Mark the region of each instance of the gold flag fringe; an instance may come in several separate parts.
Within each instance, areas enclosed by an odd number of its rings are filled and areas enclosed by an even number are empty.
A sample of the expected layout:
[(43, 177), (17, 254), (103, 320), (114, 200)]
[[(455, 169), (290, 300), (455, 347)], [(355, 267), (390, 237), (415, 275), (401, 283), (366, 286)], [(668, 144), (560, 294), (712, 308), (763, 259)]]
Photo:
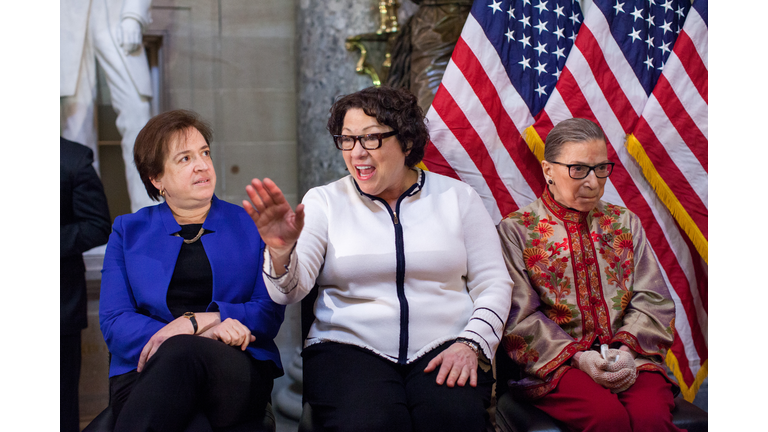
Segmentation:
[(530, 126), (525, 129), (525, 133), (524, 138), (529, 148), (538, 160), (540, 163), (544, 158), (544, 154), (545, 144), (534, 127)]
[(656, 170), (641, 144), (633, 134), (629, 134), (627, 137), (626, 145), (629, 152), (639, 164), (645, 176), (661, 200), (686, 233), (705, 262), (708, 264), (708, 241), (694, 221)]
[(681, 390), (681, 392), (685, 400), (689, 402), (693, 402), (698, 391), (701, 385), (708, 374), (708, 360), (705, 360), (695, 378), (692, 384), (689, 387), (685, 382), (681, 373), (678, 361), (671, 350), (668, 350), (666, 357), (666, 363), (669, 368), (677, 380)]

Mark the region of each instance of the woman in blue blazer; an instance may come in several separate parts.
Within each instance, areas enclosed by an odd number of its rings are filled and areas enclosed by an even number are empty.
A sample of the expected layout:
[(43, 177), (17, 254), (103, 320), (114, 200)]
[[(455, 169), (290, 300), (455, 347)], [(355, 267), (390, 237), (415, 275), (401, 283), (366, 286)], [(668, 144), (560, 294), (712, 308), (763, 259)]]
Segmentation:
[(197, 425), (193, 428), (225, 428), (248, 421), (263, 410), (269, 399), (274, 378), (283, 374), (278, 350), (273, 340), (284, 318), (284, 306), (275, 304), (268, 295), (262, 279), (263, 243), (250, 217), (241, 207), (219, 200), (214, 194), (216, 177), (210, 154), (211, 131), (193, 112), (178, 110), (164, 113), (152, 118), (137, 136), (134, 152), (135, 162), (150, 197), (157, 200), (163, 195), (165, 202), (116, 219), (110, 236), (104, 261), (99, 312), (101, 329), (110, 352), (110, 401), (117, 418), (115, 430), (185, 430), (201, 411), (208, 426)]

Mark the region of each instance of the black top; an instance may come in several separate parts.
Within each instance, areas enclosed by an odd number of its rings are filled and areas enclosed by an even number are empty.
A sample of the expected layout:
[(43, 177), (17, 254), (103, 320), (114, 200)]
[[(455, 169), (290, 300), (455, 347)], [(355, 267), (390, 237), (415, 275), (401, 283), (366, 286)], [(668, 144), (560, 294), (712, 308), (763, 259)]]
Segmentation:
[[(212, 272), (209, 260), (203, 247), (202, 238), (190, 244), (183, 243), (180, 251), (168, 289), (166, 300), (167, 305), (173, 317), (177, 318), (187, 312), (205, 312), (212, 300)], [(180, 236), (186, 240), (192, 240), (198, 233), (203, 224), (190, 224), (181, 226)], [(204, 235), (209, 233), (205, 231)]]

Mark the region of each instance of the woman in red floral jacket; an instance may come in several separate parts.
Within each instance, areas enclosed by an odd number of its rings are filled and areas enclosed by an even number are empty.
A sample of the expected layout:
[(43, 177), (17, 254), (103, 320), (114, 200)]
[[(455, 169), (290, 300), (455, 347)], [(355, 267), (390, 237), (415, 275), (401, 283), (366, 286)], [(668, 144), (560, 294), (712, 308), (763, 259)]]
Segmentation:
[(607, 156), (605, 136), (598, 126), (589, 120), (574, 118), (560, 123), (548, 134), (542, 167), (548, 186), (538, 200), (506, 217), (499, 226), (506, 263), (515, 284), (510, 315), (507, 321), (503, 343), (504, 351), (524, 370), (525, 378), (517, 383), (531, 403), (574, 430), (647, 431), (679, 431), (672, 423), (673, 397), (678, 388), (666, 374), (662, 364), (674, 337), (675, 307), (638, 217), (625, 208), (600, 201), (606, 181), (614, 168)]

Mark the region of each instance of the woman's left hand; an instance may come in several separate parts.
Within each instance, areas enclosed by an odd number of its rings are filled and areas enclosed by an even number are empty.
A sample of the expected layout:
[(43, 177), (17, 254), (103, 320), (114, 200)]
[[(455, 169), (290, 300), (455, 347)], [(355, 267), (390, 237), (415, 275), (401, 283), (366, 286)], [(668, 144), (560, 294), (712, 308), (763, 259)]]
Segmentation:
[(439, 364), (440, 368), (436, 380), (437, 385), (442, 385), (445, 381), (448, 387), (453, 387), (458, 383), (459, 386), (464, 386), (469, 378), (470, 387), (477, 387), (477, 371), (478, 361), (477, 356), (471, 348), (461, 342), (456, 342), (432, 359), (424, 371), (426, 373), (432, 372)]
[(141, 372), (143, 369), (147, 361), (152, 357), (163, 342), (173, 336), (181, 334), (194, 334), (194, 328), (189, 319), (182, 316), (175, 319), (156, 332), (150, 339), (144, 347), (140, 355), (137, 367), (137, 372)]
[(236, 319), (228, 318), (222, 322), (212, 327), (200, 335), (203, 336), (219, 340), (230, 346), (239, 346), (244, 351), (250, 343), (255, 341), (256, 337), (252, 335), (250, 330)]

